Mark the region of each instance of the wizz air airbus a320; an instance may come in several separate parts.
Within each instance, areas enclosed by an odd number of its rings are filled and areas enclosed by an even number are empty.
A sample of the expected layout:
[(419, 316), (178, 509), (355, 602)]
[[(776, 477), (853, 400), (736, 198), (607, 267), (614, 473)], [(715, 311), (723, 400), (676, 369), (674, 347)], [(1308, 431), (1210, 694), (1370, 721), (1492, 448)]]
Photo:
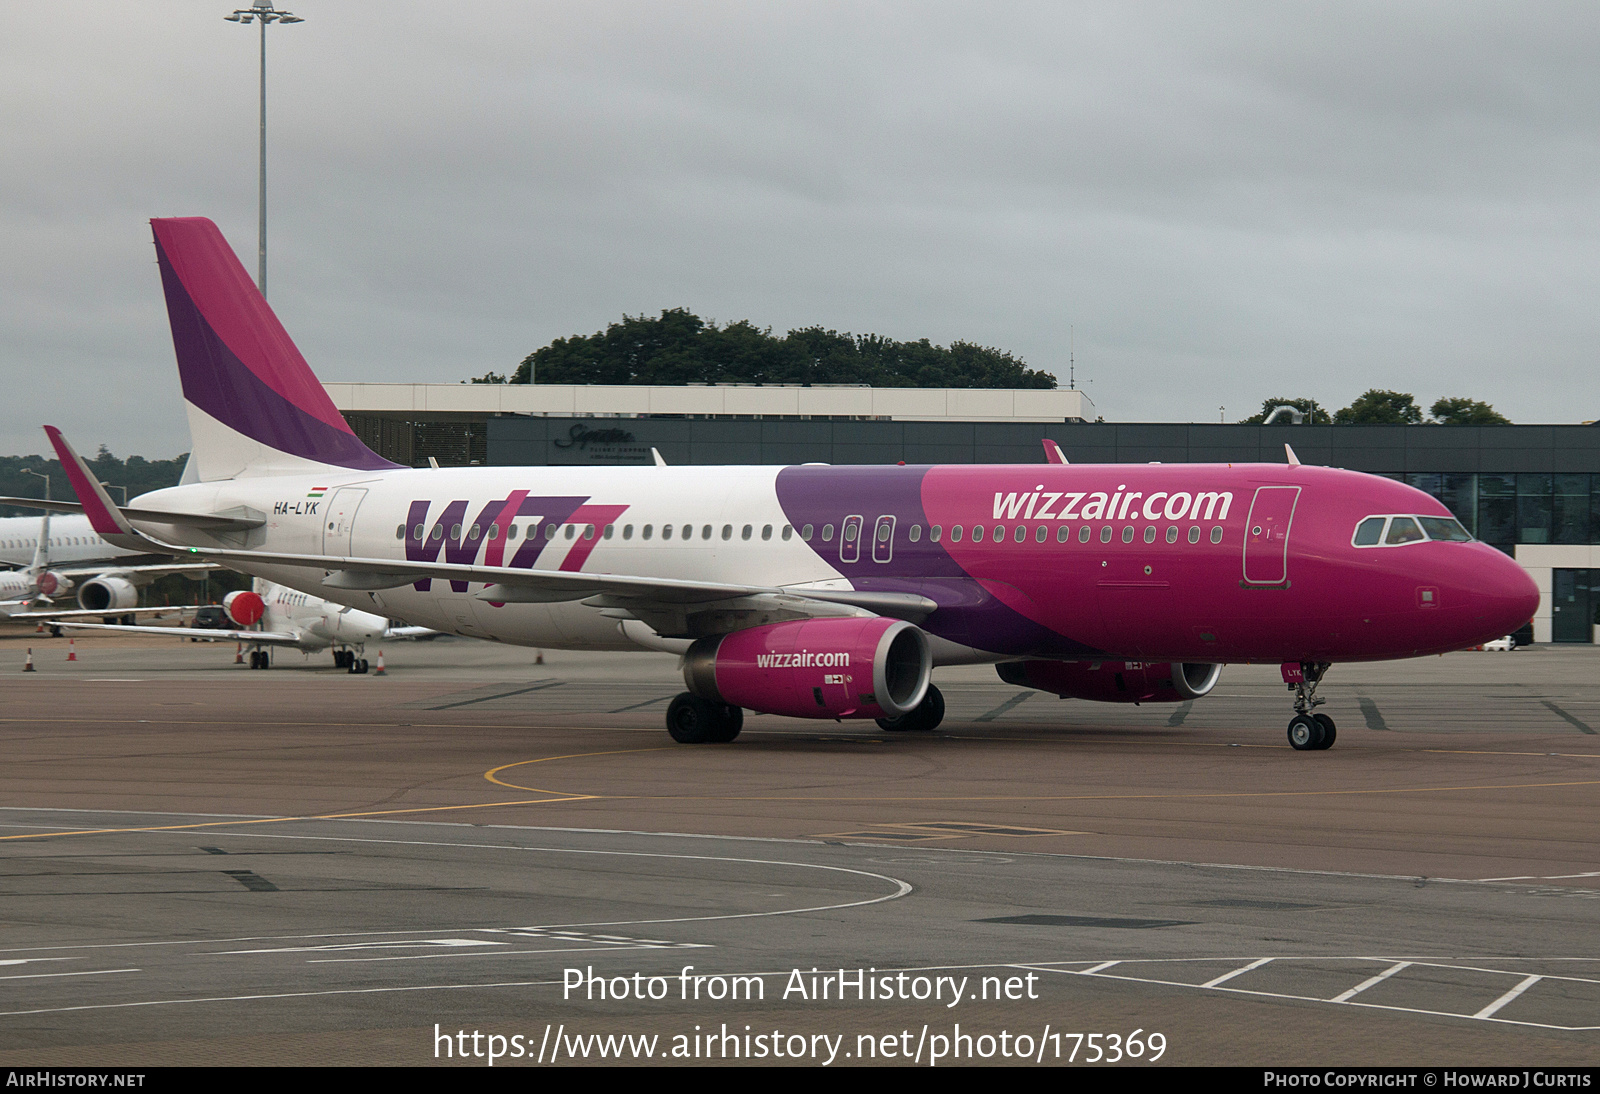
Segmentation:
[(152, 221), (194, 449), (185, 481), (119, 510), (55, 428), (46, 428), (99, 535), (122, 546), (176, 550), (417, 625), (520, 645), (680, 652), (687, 689), (668, 708), (668, 730), (678, 742), (731, 741), (745, 709), (803, 718), (876, 718), (885, 729), (933, 729), (944, 709), (929, 674), (936, 665), (994, 662), (1002, 679), (1069, 697), (1112, 702), (1181, 701), (1206, 695), (1226, 662), (1278, 662), (1296, 697), (1287, 736), (1297, 750), (1328, 748), (1336, 732), (1315, 691), (1330, 664), (1440, 654), (1503, 636), (1529, 620), (1539, 603), (1535, 584), (1514, 560), (1470, 537), (1437, 499), (1395, 481), (1342, 470), (1301, 465), (1020, 465), (407, 469), (368, 450), (349, 428), (215, 226), (202, 217)]

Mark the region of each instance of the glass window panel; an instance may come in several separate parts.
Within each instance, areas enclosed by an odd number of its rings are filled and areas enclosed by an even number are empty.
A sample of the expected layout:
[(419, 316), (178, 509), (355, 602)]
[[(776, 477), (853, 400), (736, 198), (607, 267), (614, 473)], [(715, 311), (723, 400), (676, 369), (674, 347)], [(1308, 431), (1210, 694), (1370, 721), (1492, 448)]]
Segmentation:
[(1507, 496), (1516, 494), (1515, 482), (1516, 477), (1512, 475), (1480, 474), (1478, 478), (1478, 489), (1480, 497), (1487, 496)]
[(1360, 522), (1354, 536), (1354, 544), (1358, 546), (1373, 546), (1380, 542), (1382, 531), (1386, 518), (1380, 517), (1369, 517)]
[(1396, 517), (1391, 519), (1390, 526), (1385, 541), (1386, 545), (1398, 545), (1421, 540), (1423, 536), (1414, 519), (1407, 517)]
[[(1478, 514), (1477, 535), (1480, 540), (1500, 546), (1516, 543), (1516, 504), (1514, 498), (1499, 496), (1486, 496), (1480, 493)], [(1484, 484), (1482, 480), (1488, 476), (1480, 476), (1480, 492)]]
[(1552, 475), (1547, 473), (1521, 473), (1516, 476), (1517, 486), (1517, 495), (1522, 496), (1532, 496), (1549, 495), (1553, 489)]
[(1554, 493), (1561, 495), (1587, 495), (1590, 491), (1589, 474), (1556, 474), (1554, 478)]
[(1425, 516), (1418, 518), (1429, 539), (1452, 542), (1468, 542), (1471, 538), (1460, 524), (1453, 519)]
[(1517, 543), (1540, 544), (1551, 542), (1551, 529), (1553, 513), (1552, 497), (1548, 496), (1519, 496), (1517, 500)]
[(1554, 499), (1553, 530), (1553, 542), (1560, 544), (1581, 544), (1589, 542), (1590, 522), (1590, 497), (1587, 492), (1576, 495), (1557, 494)]

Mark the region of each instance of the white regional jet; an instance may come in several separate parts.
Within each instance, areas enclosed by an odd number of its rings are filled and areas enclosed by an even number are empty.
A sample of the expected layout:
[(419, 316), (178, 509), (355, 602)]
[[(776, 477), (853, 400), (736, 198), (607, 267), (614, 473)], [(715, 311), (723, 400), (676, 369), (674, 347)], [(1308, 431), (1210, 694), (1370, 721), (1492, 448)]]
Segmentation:
[(641, 467), (480, 467), (434, 470), (399, 467), (367, 449), (341, 416), (213, 223), (192, 217), (152, 221), (193, 445), (188, 482), (117, 507), (57, 429), (45, 429), (97, 533), (117, 546), (179, 552), (438, 629), (530, 646), (682, 651), (686, 689), (667, 709), (667, 730), (680, 742), (730, 741), (740, 730), (743, 708), (794, 717), (876, 719), (886, 729), (933, 729), (944, 709), (930, 676), (934, 664), (995, 663), (1001, 679), (1065, 696), (1108, 702), (1185, 701), (1208, 693), (1226, 661), (1278, 662), (1295, 698), (1287, 735), (1295, 750), (1320, 750), (1334, 743), (1333, 720), (1315, 710), (1317, 686), (1331, 663), (1441, 654), (1505, 635), (1534, 615), (1541, 594), (1517, 561), (1471, 538), (1436, 499), (1395, 481), (1327, 467), (1270, 464)]
[[(152, 553), (116, 547), (97, 537), (84, 515), (53, 518), (48, 510), (42, 518), (0, 518), (0, 562), (22, 568), (0, 572), (0, 619), (53, 620), (77, 617), (122, 617), (129, 622), (134, 614), (170, 609), (137, 607), (139, 587), (169, 573), (197, 574), (218, 568), (211, 563), (148, 563)], [(80, 611), (54, 608), (56, 601), (76, 587)], [(0, 504), (23, 503), (28, 499), (0, 498)], [(50, 503), (54, 509), (73, 503)], [(119, 557), (128, 561), (112, 562)]]
[(368, 672), (365, 645), (391, 635), (388, 619), (338, 604), (257, 578), (251, 590), (230, 592), (223, 600), (223, 609), (238, 629), (203, 629), (62, 622), (64, 628), (129, 633), (147, 636), (190, 638), (205, 641), (236, 641), (251, 646), (249, 664), (252, 669), (270, 669), (269, 647), (290, 647), (306, 653), (332, 649), (335, 666), (355, 675)]
[[(197, 561), (176, 562), (146, 545), (143, 549), (117, 547), (98, 536), (77, 503), (0, 496), (0, 504), (47, 509), (44, 518), (24, 517), (0, 518), (0, 564), (23, 568), (9, 573), (0, 571), (0, 599), (11, 603), (0, 603), (0, 617), (20, 619), (131, 615), (138, 611), (166, 609), (138, 609), (139, 588), (161, 577), (178, 572), (196, 577), (219, 566)], [(49, 605), (75, 589), (79, 611), (16, 612), (9, 608)], [(27, 575), (34, 577), (30, 587)]]

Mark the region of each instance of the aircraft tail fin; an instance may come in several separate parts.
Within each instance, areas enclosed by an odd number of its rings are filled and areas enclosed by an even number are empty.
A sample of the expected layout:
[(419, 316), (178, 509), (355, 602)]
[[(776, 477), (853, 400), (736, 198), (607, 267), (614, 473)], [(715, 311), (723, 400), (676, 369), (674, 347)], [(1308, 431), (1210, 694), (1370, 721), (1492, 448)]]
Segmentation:
[(155, 219), (151, 221), (193, 443), (191, 465), (199, 481), (336, 469), (373, 470), (398, 467), (369, 450), (349, 427), (214, 223), (204, 217)]
[(47, 569), (49, 565), (49, 530), (51, 513), (47, 509), (42, 518), (40, 531), (32, 561), (27, 570), (31, 573), (39, 573)]

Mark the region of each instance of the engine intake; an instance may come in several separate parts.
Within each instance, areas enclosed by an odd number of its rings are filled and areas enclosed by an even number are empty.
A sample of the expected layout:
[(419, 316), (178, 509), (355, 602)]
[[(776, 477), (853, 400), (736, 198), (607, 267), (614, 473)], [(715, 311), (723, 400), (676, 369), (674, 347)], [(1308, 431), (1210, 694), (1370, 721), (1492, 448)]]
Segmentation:
[(242, 627), (249, 627), (260, 621), (265, 613), (265, 605), (262, 597), (253, 591), (242, 590), (229, 593), (223, 599), (223, 609), (235, 624)]
[(895, 718), (912, 711), (923, 701), (929, 685), (932, 663), (927, 637), (919, 628), (900, 620), (849, 617), (802, 620), (773, 624), (696, 640), (685, 654), (684, 671), (687, 690), (707, 700), (784, 716), (815, 718)]
[(139, 598), (138, 589), (132, 582), (124, 578), (112, 576), (102, 576), (85, 583), (78, 591), (77, 600), (81, 608), (94, 611), (110, 611), (137, 607)]
[(1002, 663), (996, 666), (1000, 678), (1008, 683), (1054, 693), (1060, 696), (1103, 702), (1181, 702), (1199, 698), (1210, 692), (1220, 677), (1222, 665), (1199, 663), (1151, 663), (1118, 661), (1076, 662), (1035, 660)]

